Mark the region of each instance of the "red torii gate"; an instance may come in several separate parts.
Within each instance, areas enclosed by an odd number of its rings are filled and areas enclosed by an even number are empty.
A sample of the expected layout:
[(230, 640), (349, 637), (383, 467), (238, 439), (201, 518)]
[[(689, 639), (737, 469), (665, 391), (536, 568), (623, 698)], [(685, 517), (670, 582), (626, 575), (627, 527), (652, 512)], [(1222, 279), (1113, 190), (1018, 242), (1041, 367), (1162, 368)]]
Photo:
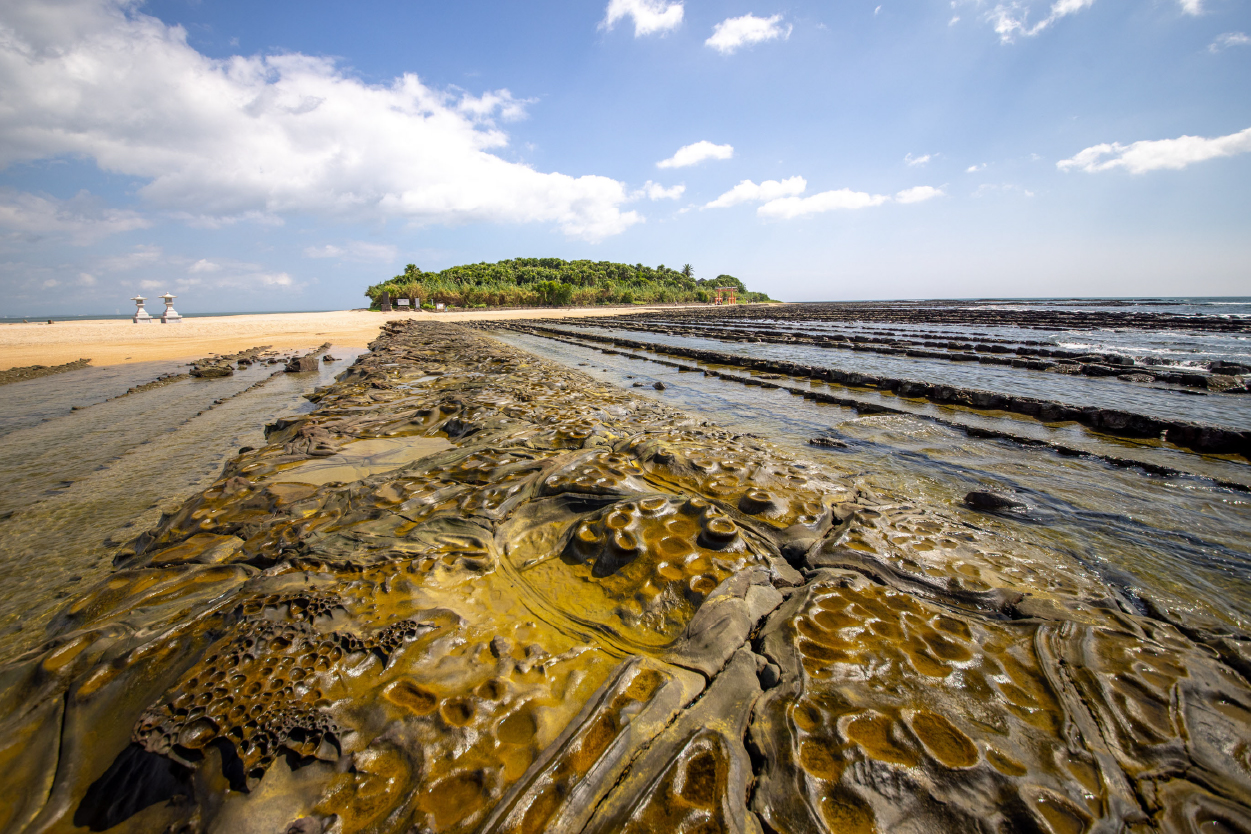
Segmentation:
[(729, 304), (732, 305), (737, 303), (736, 293), (738, 288), (731, 286), (715, 287), (715, 294), (712, 304), (717, 305)]

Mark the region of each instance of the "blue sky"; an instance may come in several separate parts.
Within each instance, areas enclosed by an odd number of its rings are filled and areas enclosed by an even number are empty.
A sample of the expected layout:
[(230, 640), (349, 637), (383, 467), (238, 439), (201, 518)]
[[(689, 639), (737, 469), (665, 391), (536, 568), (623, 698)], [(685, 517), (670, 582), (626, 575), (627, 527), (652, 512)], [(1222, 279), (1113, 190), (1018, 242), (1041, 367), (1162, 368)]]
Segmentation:
[(128, 309), (131, 294), (178, 293), (182, 312), (345, 308), (363, 304), (362, 289), (416, 262), (423, 270), (523, 255), (694, 266), (698, 278), (730, 273), (784, 300), (999, 296), (1251, 295), (1251, 17), (1245, 0), (955, 0), (824, 2), (609, 0), (577, 3), (283, 2), (11, 0), (0, 7), (0, 315), (108, 313)]

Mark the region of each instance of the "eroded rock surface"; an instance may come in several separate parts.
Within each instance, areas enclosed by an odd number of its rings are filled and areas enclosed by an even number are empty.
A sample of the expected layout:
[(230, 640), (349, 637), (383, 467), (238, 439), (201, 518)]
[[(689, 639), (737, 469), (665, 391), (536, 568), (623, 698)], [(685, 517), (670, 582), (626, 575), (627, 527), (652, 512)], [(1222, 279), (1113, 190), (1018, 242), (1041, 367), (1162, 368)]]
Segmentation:
[(240, 454), (216, 483), (117, 554), (115, 574), (66, 605), (43, 647), (0, 672), (0, 831), (240, 832), (981, 831), (1251, 831), (1251, 694), (1247, 636), (1146, 617), (1086, 567), (891, 496), (871, 495), (815, 462), (756, 438), (738, 436), (451, 325), (397, 321), (334, 385), (315, 393), (316, 411), (272, 424), (267, 447)]

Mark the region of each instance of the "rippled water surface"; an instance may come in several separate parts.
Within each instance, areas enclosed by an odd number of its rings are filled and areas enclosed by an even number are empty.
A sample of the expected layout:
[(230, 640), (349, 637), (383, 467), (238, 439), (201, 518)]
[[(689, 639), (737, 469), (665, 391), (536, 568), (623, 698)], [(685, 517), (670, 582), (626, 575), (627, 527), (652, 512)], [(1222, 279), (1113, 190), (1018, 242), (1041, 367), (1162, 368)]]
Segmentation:
[(54, 418), (63, 416), (74, 407), (82, 408), (119, 395), (131, 387), (149, 382), (161, 375), (186, 371), (186, 364), (177, 362), (147, 362), (104, 367), (90, 367), (51, 376), (7, 384), (0, 391), (0, 435)]
[[(1145, 611), (1170, 609), (1201, 621), (1251, 628), (1251, 495), (1196, 477), (1159, 477), (1084, 456), (1073, 457), (1004, 440), (970, 438), (965, 432), (919, 417), (905, 415), (859, 416), (854, 409), (807, 400), (783, 390), (753, 387), (529, 335), (501, 331), (495, 337), (629, 388), (636, 380), (648, 386), (639, 391), (691, 412), (706, 414), (721, 425), (808, 449), (836, 470), (856, 477), (881, 500), (935, 509), (997, 534), (1000, 541), (1070, 555), (1099, 572), (1107, 582)], [(1024, 516), (979, 514), (962, 506), (963, 495), (978, 488), (1013, 492), (1030, 507)], [(820, 435), (841, 438), (847, 448), (823, 450), (808, 446), (807, 439)], [(650, 388), (658, 380), (668, 387), (661, 393)]]
[(176, 507), (188, 495), (209, 485), (240, 446), (263, 446), (263, 427), (281, 415), (312, 410), (302, 394), (329, 382), (362, 351), (335, 347), (330, 352), (341, 361), (323, 364), (318, 373), (286, 374), (278, 366), (254, 365), (222, 379), (189, 379), (119, 397), (129, 388), (181, 367), (169, 362), (72, 372), (4, 386), (1, 414), (10, 427), (0, 438), (0, 474), (6, 485), (0, 492), (0, 662), (40, 643), (44, 624), (65, 598), (108, 573), (115, 547), (156, 523), (162, 510)]
[(1164, 419), (1185, 419), (1238, 429), (1251, 429), (1251, 395), (1201, 394), (1176, 388), (1129, 383), (1113, 378), (1097, 378), (975, 363), (879, 354), (798, 344), (744, 343), (650, 332), (618, 331), (600, 327), (577, 327), (561, 324), (570, 333), (584, 332), (675, 346), (693, 347), (741, 356), (784, 361), (890, 377), (1036, 397), (1079, 407), (1089, 406), (1124, 410)]

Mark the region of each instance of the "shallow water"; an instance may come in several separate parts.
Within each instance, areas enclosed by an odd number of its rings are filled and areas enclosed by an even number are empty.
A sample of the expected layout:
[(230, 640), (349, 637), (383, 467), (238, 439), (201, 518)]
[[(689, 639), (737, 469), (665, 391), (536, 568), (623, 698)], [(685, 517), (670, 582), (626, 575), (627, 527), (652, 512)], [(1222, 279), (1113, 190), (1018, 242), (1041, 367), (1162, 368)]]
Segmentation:
[[(718, 424), (818, 453), (837, 471), (858, 476), (866, 487), (887, 501), (941, 511), (993, 533), (1021, 553), (1049, 552), (1073, 558), (1094, 570), (1135, 604), (1172, 610), (1196, 622), (1222, 623), (1244, 629), (1251, 627), (1251, 494), (1219, 487), (1200, 477), (1163, 478), (1089, 457), (1067, 457), (1046, 449), (1025, 447), (1008, 440), (973, 439), (960, 430), (917, 417), (902, 415), (860, 417), (854, 409), (807, 400), (781, 389), (762, 389), (529, 335), (497, 331), (495, 337), (619, 385), (647, 384), (640, 392), (692, 413), (703, 413)], [(978, 488), (1012, 492), (1030, 508), (1026, 515), (977, 513), (962, 506), (963, 495)], [(839, 437), (848, 447), (817, 451), (806, 442), (817, 435)], [(1029, 427), (1027, 421), (1002, 419), (1016, 433)], [(1092, 449), (1107, 454), (1122, 454), (1124, 450), (1108, 440), (1109, 449)], [(1173, 458), (1188, 457), (1198, 464), (1199, 456), (1173, 451)], [(1222, 461), (1224, 468), (1247, 469), (1246, 465)], [(660, 380), (668, 387), (659, 393), (649, 386)], [(952, 410), (929, 405), (934, 412)], [(1095, 448), (1103, 441), (1087, 438)]]
[[(1175, 330), (1093, 329), (1046, 329), (1004, 326), (995, 328), (993, 338), (1009, 343), (1041, 342), (1053, 347), (1099, 354), (1113, 353), (1131, 356), (1141, 363), (1173, 365), (1181, 369), (1196, 367), (1213, 360), (1251, 363), (1251, 336), (1225, 333), (1197, 333)], [(890, 325), (890, 331), (894, 337), (921, 340), (933, 336), (965, 342), (983, 341), (989, 334), (984, 330), (945, 324), (918, 324), (897, 322)], [(886, 332), (881, 323), (836, 322), (810, 322), (802, 328), (810, 333), (878, 334)], [(743, 320), (742, 325), (749, 329), (770, 324), (762, 320)]]
[(50, 419), (63, 416), (74, 407), (83, 408), (119, 395), (131, 387), (151, 381), (164, 374), (185, 372), (188, 368), (184, 362), (163, 361), (101, 367), (91, 367), (50, 376), (7, 384), (0, 388), (0, 437), (20, 428), (37, 424)]
[(967, 362), (879, 354), (841, 349), (827, 349), (804, 344), (743, 343), (649, 332), (619, 331), (598, 327), (579, 328), (561, 323), (561, 328), (571, 333), (584, 332), (667, 345), (699, 348), (740, 356), (792, 362), (871, 374), (1048, 399), (1078, 407), (1090, 406), (1123, 410), (1169, 420), (1184, 419), (1237, 429), (1251, 429), (1251, 397), (1244, 395), (1195, 393), (1159, 386), (1130, 383), (1112, 378), (1094, 378)]
[[(81, 587), (87, 587), (109, 571), (115, 547), (156, 523), (163, 509), (175, 508), (185, 496), (209, 485), (240, 446), (264, 446), (263, 427), (281, 415), (307, 412), (313, 407), (302, 396), (317, 386), (327, 384), (362, 352), (358, 349), (331, 347), (337, 362), (322, 364), (318, 373), (286, 374), (277, 366), (252, 366), (222, 379), (190, 379), (120, 397), (127, 389), (168, 370), (162, 363), (123, 367), (126, 372), (89, 376), (87, 394), (81, 390), (80, 371), (42, 378), (35, 396), (20, 388), (17, 397), (4, 397), (6, 415), (22, 426), (0, 436), (0, 475), (7, 485), (0, 493), (0, 663), (40, 643), (44, 625), (64, 599)], [(83, 399), (97, 403), (71, 412), (67, 403)], [(36, 414), (57, 414), (31, 424), (22, 407)], [(8, 385), (6, 395), (29, 383)]]
[(393, 470), (431, 454), (452, 448), (452, 443), (445, 438), (405, 438), (379, 438), (355, 441), (346, 445), (340, 452), (326, 457), (300, 462), (285, 468), (268, 480), (277, 483), (301, 483), (319, 485), (334, 483), (350, 483), (368, 476)]

